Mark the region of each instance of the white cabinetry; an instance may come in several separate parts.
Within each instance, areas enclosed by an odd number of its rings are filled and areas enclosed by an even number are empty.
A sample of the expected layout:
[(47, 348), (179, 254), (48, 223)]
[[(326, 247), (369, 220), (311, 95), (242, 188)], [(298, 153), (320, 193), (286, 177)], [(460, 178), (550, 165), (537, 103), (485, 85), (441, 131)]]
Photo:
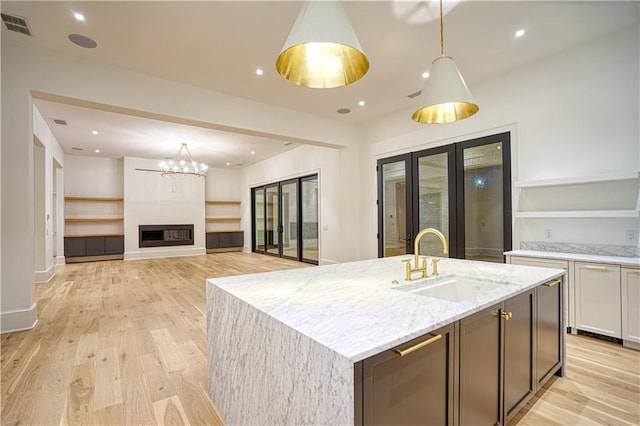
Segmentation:
[(575, 289), (576, 325), (577, 329), (617, 338), (622, 338), (621, 319), (621, 297), (620, 266), (575, 262)]
[(622, 337), (624, 341), (624, 345), (636, 349), (640, 349), (640, 269), (622, 268), (621, 273), (622, 307)]

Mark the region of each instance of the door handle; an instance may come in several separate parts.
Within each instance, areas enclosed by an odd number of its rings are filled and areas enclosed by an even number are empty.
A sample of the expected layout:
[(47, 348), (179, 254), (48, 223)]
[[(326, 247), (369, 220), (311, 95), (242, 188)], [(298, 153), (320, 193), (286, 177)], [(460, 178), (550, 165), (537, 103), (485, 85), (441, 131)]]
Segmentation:
[(431, 337), (415, 345), (403, 350), (395, 349), (394, 352), (400, 356), (405, 356), (420, 349), (433, 343), (441, 339), (443, 335), (438, 334), (436, 335), (431, 335)]

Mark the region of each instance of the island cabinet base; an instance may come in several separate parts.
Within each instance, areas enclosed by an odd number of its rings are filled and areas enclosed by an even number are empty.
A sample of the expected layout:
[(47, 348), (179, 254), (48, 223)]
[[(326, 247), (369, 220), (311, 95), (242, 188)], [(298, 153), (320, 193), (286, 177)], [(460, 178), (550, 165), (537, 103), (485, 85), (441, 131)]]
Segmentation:
[(553, 374), (564, 375), (565, 325), (563, 321), (563, 280), (556, 279), (484, 309), (445, 327), (356, 363), (355, 368), (355, 425), (417, 424), (430, 425), (502, 425), (507, 423), (545, 383)]
[(386, 351), (365, 360), (356, 365), (356, 394), (362, 394), (362, 407), (356, 410), (356, 424), (407, 424), (434, 424), (442, 425), (453, 424), (454, 366), (454, 324), (432, 332), (424, 337), (413, 340), (395, 349)]

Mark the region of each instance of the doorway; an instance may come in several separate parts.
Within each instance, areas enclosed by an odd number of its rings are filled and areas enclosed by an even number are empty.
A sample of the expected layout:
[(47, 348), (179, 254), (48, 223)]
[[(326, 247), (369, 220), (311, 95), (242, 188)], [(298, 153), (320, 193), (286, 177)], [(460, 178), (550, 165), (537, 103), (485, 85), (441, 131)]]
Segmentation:
[(251, 189), (252, 205), (252, 251), (314, 264), (319, 264), (319, 249), (318, 228), (319, 224), (318, 185), (318, 175), (311, 175), (256, 187)]
[(503, 252), (511, 249), (511, 192), (510, 133), (507, 132), (444, 146), (378, 160), (378, 255), (382, 257), (414, 253), (413, 238), (423, 228), (436, 228), (444, 234), (449, 244), (449, 254), (444, 254), (439, 239), (427, 237), (420, 241), (419, 252), (430, 255), (497, 262), (504, 262)]

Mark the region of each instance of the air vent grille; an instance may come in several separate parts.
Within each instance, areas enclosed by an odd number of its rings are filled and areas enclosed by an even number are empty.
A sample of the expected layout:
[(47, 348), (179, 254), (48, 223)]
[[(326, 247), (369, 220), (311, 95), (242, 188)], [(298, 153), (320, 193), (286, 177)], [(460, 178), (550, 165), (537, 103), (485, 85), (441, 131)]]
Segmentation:
[(25, 18), (4, 13), (1, 13), (2, 20), (7, 30), (12, 31), (31, 36), (33, 35), (31, 31)]
[(62, 119), (59, 119), (51, 118), (52, 122), (57, 125), (61, 125), (65, 126), (67, 125), (67, 121)]
[(417, 97), (421, 95), (422, 91), (420, 89), (419, 91), (412, 93), (408, 95), (407, 96), (407, 97), (412, 99)]

